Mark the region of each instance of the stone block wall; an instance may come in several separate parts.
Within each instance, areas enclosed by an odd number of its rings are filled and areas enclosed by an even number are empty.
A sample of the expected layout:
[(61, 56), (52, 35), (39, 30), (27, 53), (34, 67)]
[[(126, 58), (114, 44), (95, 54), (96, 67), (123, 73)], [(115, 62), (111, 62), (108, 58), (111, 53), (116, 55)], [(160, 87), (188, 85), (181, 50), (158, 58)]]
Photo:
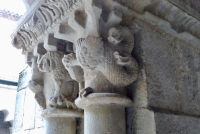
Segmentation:
[[(175, 33), (169, 26), (167, 31), (166, 27), (160, 28), (156, 27), (151, 24), (138, 20), (136, 20), (136, 24), (139, 29), (135, 34), (135, 47), (133, 53), (140, 65), (140, 74), (138, 80), (128, 88), (128, 95), (133, 99), (134, 103), (132, 107), (127, 108), (127, 133), (142, 134), (191, 134), (199, 134), (200, 130), (200, 113), (200, 101), (199, 97), (200, 85), (199, 77), (200, 61), (199, 59), (200, 55), (200, 47), (195, 43), (200, 40), (194, 37), (191, 43), (191, 36), (189, 33)], [(166, 22), (157, 19), (157, 23), (164, 23)], [(183, 38), (183, 34), (187, 34), (187, 38)]]

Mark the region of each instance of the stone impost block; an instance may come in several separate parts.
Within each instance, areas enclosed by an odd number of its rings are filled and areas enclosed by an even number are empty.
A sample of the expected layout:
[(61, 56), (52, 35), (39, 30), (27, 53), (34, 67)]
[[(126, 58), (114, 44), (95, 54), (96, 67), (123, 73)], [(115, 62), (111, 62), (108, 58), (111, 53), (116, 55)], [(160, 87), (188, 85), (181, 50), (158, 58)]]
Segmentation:
[(43, 43), (38, 44), (34, 49), (33, 52), (34, 57), (35, 56), (37, 56), (45, 54), (47, 52), (43, 45)]
[(53, 37), (55, 36), (52, 34), (48, 34), (44, 39), (44, 48), (48, 51), (57, 51), (57, 39)]
[(29, 65), (31, 65), (31, 61), (32, 63), (31, 59), (33, 58), (33, 53), (32, 52), (28, 52), (25, 56), (25, 63)]
[(66, 47), (66, 52), (70, 53), (74, 52), (73, 49), (73, 43), (69, 42), (67, 42)]

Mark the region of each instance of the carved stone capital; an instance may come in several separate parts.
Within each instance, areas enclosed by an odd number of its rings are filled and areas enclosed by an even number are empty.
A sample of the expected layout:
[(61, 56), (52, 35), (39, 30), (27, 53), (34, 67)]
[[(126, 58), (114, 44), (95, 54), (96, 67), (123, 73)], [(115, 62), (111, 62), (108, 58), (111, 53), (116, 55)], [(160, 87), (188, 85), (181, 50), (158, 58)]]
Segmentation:
[(45, 54), (41, 56), (38, 57), (37, 61), (38, 69), (42, 72), (50, 73), (53, 80), (55, 86), (55, 90), (53, 96), (50, 98), (49, 105), (53, 107), (65, 107), (69, 108), (78, 109), (74, 103), (74, 101), (76, 98), (78, 94), (78, 83), (71, 78), (68, 72), (64, 67), (64, 66), (61, 61), (64, 55), (62, 52), (56, 51), (50, 51)]

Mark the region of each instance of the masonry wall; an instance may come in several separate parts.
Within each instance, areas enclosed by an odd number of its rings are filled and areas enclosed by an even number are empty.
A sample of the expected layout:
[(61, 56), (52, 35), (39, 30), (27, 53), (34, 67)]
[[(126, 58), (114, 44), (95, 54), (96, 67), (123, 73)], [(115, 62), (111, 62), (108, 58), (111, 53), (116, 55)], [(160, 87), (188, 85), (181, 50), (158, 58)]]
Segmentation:
[[(127, 108), (127, 123), (128, 133), (150, 133), (165, 134), (199, 134), (200, 130), (200, 104), (199, 106), (200, 98), (200, 92), (199, 94), (200, 86), (200, 51), (199, 40), (188, 33), (178, 33), (172, 29), (168, 23), (157, 18), (152, 19), (152, 23), (147, 23), (141, 20), (134, 20), (139, 30), (135, 34), (135, 47), (133, 53), (140, 65), (141, 69), (138, 81), (129, 86), (128, 94), (134, 101), (133, 107)], [(150, 17), (147, 14), (146, 17)]]

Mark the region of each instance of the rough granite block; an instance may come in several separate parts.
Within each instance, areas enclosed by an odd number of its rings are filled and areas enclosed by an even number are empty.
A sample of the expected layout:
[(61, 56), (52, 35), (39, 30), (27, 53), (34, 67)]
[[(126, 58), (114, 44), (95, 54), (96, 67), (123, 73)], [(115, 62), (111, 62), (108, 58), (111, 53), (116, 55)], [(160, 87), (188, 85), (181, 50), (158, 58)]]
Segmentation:
[(134, 51), (137, 58), (141, 65), (145, 67), (146, 71), (147, 82), (148, 90), (148, 102), (151, 107), (166, 109), (174, 111), (180, 111), (186, 113), (192, 114), (199, 115), (200, 111), (200, 104), (199, 106), (200, 98), (200, 70), (200, 62), (199, 58), (200, 54), (200, 47), (195, 46), (166, 33), (143, 25), (144, 24), (140, 23), (140, 27), (142, 27), (142, 30), (136, 33), (135, 36), (136, 41)]
[(156, 131), (157, 134), (199, 134), (200, 132), (200, 119), (198, 118), (191, 117), (180, 115), (176, 115), (160, 113), (155, 113)]

